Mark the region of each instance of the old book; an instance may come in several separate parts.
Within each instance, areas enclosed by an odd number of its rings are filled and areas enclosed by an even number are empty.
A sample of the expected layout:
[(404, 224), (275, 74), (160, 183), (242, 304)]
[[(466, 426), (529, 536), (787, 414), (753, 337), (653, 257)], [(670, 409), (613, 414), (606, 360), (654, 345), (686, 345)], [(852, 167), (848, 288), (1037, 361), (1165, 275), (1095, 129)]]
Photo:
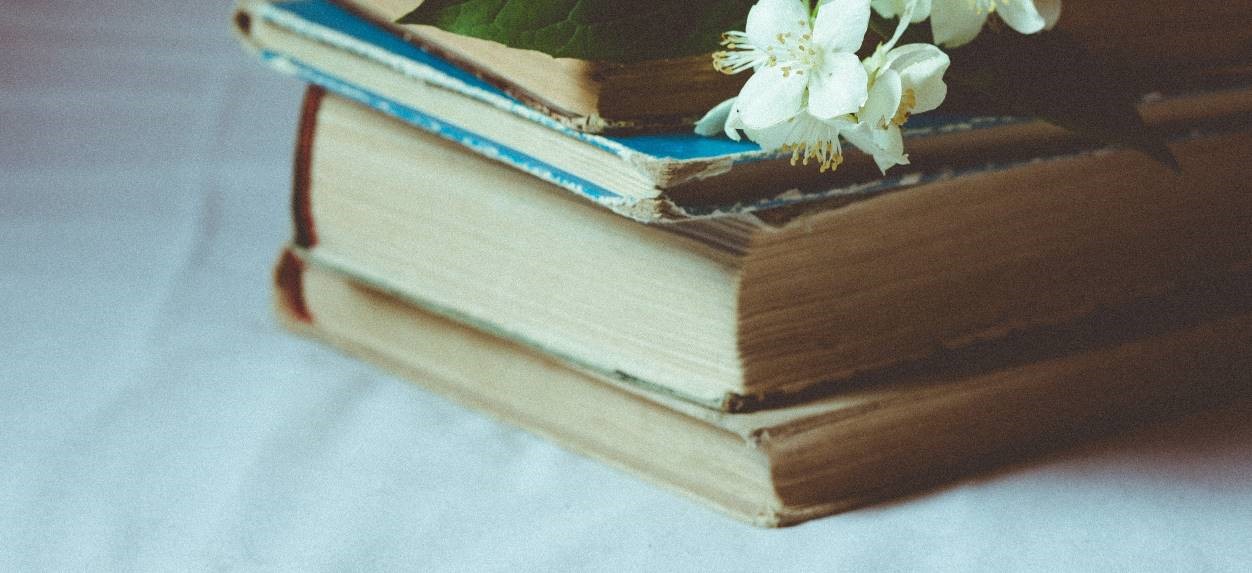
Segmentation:
[[(610, 137), (581, 133), (552, 119), (461, 68), (323, 0), (305, 0), (276, 3), (248, 0), (240, 4), (240, 36), (269, 64), (459, 144), (478, 153), (513, 166), (630, 217), (648, 221), (681, 220), (834, 199), (850, 201), (920, 183), (943, 180), (964, 173), (1002, 169), (1044, 158), (1088, 152), (1096, 148), (1061, 129), (1038, 121), (925, 114), (910, 122), (906, 135), (913, 164), (896, 168), (885, 178), (869, 158), (849, 149), (843, 166), (835, 174), (790, 165), (790, 156), (762, 152), (754, 143), (696, 136), (690, 132)], [(1252, 90), (1229, 89), (1175, 94), (1143, 104), (1142, 112), (1153, 127), (1166, 132), (1187, 131), (1203, 120), (1247, 123), (1252, 110)]]
[[(464, 68), (529, 105), (567, 125), (586, 132), (653, 131), (677, 128), (691, 124), (719, 102), (736, 94), (747, 77), (722, 75), (712, 68), (710, 54), (626, 64), (595, 62), (566, 58), (555, 58), (539, 52), (509, 48), (497, 43), (449, 33), (427, 26), (392, 26), (407, 40)], [(363, 13), (377, 22), (388, 25), (419, 5), (420, 0), (342, 0), (339, 4)]]
[(432, 312), (474, 325), (612, 376), (707, 407), (740, 412), (811, 397), (855, 382), (863, 372), (895, 367), (1018, 333), (1079, 320), (1099, 311), (1162, 296), (1193, 280), (1229, 275), (1252, 264), (1252, 167), (1244, 160), (1252, 151), (1252, 130), (1219, 131), (1180, 138), (1172, 145), (1183, 172), (1171, 175), (1138, 154), (1113, 150), (961, 176), (853, 202), (818, 203), (661, 225), (647, 225), (628, 219), (400, 121), (314, 88), (306, 100), (297, 155), (295, 198), (296, 243), (314, 260), (403, 293)]
[(425, 387), (707, 503), (735, 517), (763, 526), (788, 525), (951, 481), (972, 472), (1132, 424), (1248, 396), (1252, 369), (1252, 324), (1247, 289), (1232, 283), (1199, 285), (1189, 293), (1047, 332), (1038, 332), (971, 352), (955, 353), (924, 368), (890, 371), (844, 393), (797, 405), (749, 414), (724, 414), (643, 390), (513, 342), (429, 313), (386, 290), (303, 259), (297, 250), (283, 255), (277, 271), (277, 307), (288, 326), (414, 380)]
[[(692, 122), (715, 104), (735, 94), (746, 77), (721, 75), (712, 69), (709, 55), (627, 64), (613, 64), (554, 58), (538, 52), (513, 49), (491, 42), (455, 35), (425, 26), (398, 26), (390, 24), (420, 4), (420, 0), (343, 0), (339, 3), (393, 29), (412, 43), (460, 65), (481, 78), (568, 125), (591, 132), (637, 129), (677, 128)], [(1132, 61), (1150, 70), (1170, 69), (1170, 76), (1195, 69), (1197, 61), (1207, 68), (1248, 62), (1252, 43), (1252, 8), (1247, 3), (1122, 0), (1080, 1), (1066, 1), (1060, 27), (1080, 39), (1095, 52)]]

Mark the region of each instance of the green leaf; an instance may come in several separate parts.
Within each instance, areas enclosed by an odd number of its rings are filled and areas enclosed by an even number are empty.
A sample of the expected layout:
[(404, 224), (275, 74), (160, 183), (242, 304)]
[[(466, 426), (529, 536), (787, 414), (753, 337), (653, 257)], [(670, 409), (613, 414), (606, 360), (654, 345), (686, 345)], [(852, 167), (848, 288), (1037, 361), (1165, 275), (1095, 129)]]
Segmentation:
[(1150, 90), (1145, 78), (1123, 64), (1095, 56), (1067, 34), (1058, 30), (1025, 36), (1010, 32), (997, 33), (986, 29), (974, 43), (948, 51), (952, 61), (946, 79), (954, 94), (962, 98), (981, 114), (1026, 116), (1039, 118), (1104, 144), (1116, 144), (1139, 150), (1177, 172), (1178, 164), (1162, 138), (1145, 125), (1136, 108), (1137, 98)]
[(624, 62), (694, 55), (716, 51), (722, 32), (743, 29), (748, 11), (756, 0), (655, 0), (647, 2), (616, 0), (427, 0), (414, 10), (399, 19), (398, 23), (431, 25), (455, 33), (496, 41), (512, 47), (542, 51), (554, 56), (603, 61)]

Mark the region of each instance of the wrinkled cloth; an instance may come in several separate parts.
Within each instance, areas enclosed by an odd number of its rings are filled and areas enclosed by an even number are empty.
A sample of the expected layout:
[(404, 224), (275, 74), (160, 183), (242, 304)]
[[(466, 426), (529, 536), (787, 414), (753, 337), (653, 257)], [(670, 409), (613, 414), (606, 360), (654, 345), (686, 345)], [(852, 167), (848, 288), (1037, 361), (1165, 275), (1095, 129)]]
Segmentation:
[(301, 84), (263, 69), (230, 38), (226, 2), (5, 0), (0, 6), (0, 450), (0, 570), (553, 570), (894, 571), (1238, 571), (1252, 561), (1252, 409), (1244, 405), (1192, 416), (970, 479), (932, 492), (778, 531), (759, 530), (438, 397), (279, 328), (270, 311), (270, 268), (287, 236), (290, 162)]

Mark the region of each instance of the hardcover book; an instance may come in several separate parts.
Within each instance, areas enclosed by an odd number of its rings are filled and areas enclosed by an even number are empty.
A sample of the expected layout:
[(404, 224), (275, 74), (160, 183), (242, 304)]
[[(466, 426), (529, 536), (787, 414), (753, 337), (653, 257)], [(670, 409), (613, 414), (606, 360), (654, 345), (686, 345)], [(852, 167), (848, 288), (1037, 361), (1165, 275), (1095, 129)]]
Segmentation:
[(1191, 282), (1229, 275), (1252, 264), (1252, 166), (1241, 160), (1252, 152), (1252, 130), (1180, 138), (1172, 147), (1182, 166), (1181, 175), (1168, 175), (1136, 152), (1112, 151), (957, 177), (851, 203), (817, 203), (660, 225), (640, 224), (387, 115), (313, 88), (306, 101), (297, 156), (295, 202), (296, 241), (311, 259), (404, 293), (429, 311), (497, 333), (641, 387), (715, 409), (744, 412), (799, 401), (857, 383), (863, 374), (927, 361), (953, 350), (1069, 322), (1179, 290)]
[(448, 33), (429, 26), (396, 25), (392, 24), (421, 3), (415, 0), (355, 0), (339, 2), (341, 6), (363, 14), (378, 24), (388, 27), (411, 43), (471, 71), (485, 81), (568, 127), (590, 133), (657, 131), (680, 129), (691, 124), (720, 101), (733, 96), (743, 84), (744, 78), (724, 75), (713, 69), (709, 54), (629, 63), (596, 62), (569, 58), (556, 58), (536, 51), (513, 49), (489, 41)]
[(724, 414), (638, 389), (522, 345), (425, 312), (395, 293), (305, 260), (298, 249), (284, 254), (277, 270), (277, 308), (288, 327), (384, 367), (426, 387), (696, 499), (758, 526), (784, 526), (927, 488), (1038, 452), (1134, 424), (1248, 396), (1251, 367), (1252, 321), (1246, 288), (1213, 283), (1190, 293), (971, 352), (957, 353), (923, 371), (900, 371), (835, 396), (756, 413)]

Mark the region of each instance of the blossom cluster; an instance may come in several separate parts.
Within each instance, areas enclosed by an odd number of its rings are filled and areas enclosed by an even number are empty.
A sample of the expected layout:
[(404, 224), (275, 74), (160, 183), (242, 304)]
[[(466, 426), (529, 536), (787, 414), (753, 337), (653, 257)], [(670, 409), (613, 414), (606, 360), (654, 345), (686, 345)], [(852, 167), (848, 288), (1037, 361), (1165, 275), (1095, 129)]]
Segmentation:
[[(939, 46), (951, 48), (973, 41), (994, 12), (1010, 28), (1027, 35), (1053, 26), (1060, 14), (1060, 0), (819, 0), (815, 8), (806, 0), (760, 0), (749, 12), (744, 30), (725, 33), (723, 43), (727, 49), (714, 55), (714, 67), (725, 73), (753, 72), (737, 96), (718, 105), (697, 124), (696, 131), (706, 136), (723, 132), (736, 141), (743, 135), (767, 149), (792, 153), (792, 163), (815, 161), (822, 171), (837, 168), (843, 159), (843, 140), (872, 157), (883, 172), (893, 166), (909, 163), (900, 129), (912, 115), (933, 110), (941, 105), (948, 93), (943, 77), (949, 66), (949, 57)], [(868, 32), (871, 8), (885, 18), (899, 19), (892, 37), (877, 46), (867, 58), (857, 56)], [(908, 27), (929, 19), (935, 44), (917, 43), (896, 46)]]

